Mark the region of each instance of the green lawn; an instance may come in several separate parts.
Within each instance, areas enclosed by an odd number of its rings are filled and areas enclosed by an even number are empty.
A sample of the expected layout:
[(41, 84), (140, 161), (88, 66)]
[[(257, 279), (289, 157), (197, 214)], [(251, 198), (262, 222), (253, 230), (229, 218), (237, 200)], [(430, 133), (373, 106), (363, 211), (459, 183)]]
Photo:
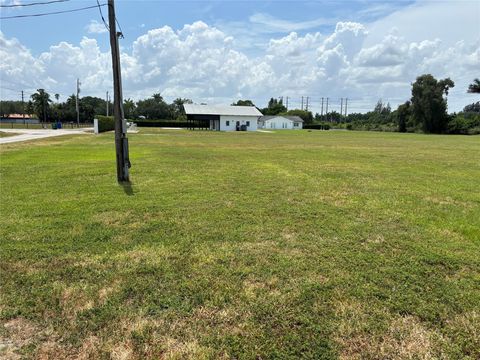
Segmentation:
[(0, 357), (19, 354), (29, 358), (84, 358), (246, 359), (408, 359), (412, 358), (479, 359), (480, 347), (480, 137), (334, 131), (288, 131), (272, 133), (222, 133), (199, 131), (143, 130), (130, 136), (132, 186), (116, 184), (113, 134), (56, 138), (0, 146)]

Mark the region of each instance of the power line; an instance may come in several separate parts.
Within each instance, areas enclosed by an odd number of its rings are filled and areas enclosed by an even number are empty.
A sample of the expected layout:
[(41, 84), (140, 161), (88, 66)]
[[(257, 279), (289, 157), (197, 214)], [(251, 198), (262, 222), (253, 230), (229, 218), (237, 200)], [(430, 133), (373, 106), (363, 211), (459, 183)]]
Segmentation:
[(119, 22), (115, 16), (115, 21), (118, 26), (120, 30), (119, 36), (123, 39), (124, 38), (123, 31), (121, 27)]
[(110, 31), (110, 30), (104, 18), (100, 4), (98, 0), (97, 0), (97, 4), (100, 14), (102, 20), (104, 25), (108, 32)]
[[(21, 15), (14, 16), (0, 17), (1, 20), (8, 19), (20, 18), (37, 17), (51, 15), (67, 13), (80, 11), (99, 7), (96, 5), (92, 6), (91, 6), (80, 8), (54, 12), (44, 13), (35, 14)], [(106, 6), (106, 4), (102, 4), (98, 6)]]
[(48, 4), (64, 2), (71, 1), (69, 0), (55, 0), (53, 1), (40, 2), (21, 4), (2, 5), (0, 5), (1, 8), (8, 8), (21, 7), (25, 7), (39, 5), (48, 5)]

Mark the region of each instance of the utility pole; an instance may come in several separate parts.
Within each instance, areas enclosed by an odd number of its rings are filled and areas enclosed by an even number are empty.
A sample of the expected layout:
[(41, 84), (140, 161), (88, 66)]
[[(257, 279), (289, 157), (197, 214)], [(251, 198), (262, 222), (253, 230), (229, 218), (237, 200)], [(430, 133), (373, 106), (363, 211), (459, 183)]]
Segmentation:
[(107, 90), (106, 95), (106, 116), (109, 116), (109, 95)]
[(309, 98), (307, 95), (306, 100), (306, 111), (308, 111), (309, 105)]
[(348, 98), (345, 98), (345, 116), (347, 116), (347, 104)]
[(301, 104), (301, 110), (303, 111), (304, 98), (302, 95)]
[(79, 128), (79, 102), (80, 84), (81, 84), (78, 78), (77, 79), (77, 84), (76, 101), (76, 105), (77, 121), (77, 125)]
[(326, 101), (326, 112), (325, 113), (327, 116), (328, 118), (328, 107), (329, 99), (327, 96)]
[(288, 102), (289, 98), (287, 95), (286, 100), (286, 108), (288, 111)]
[(342, 117), (343, 113), (343, 98), (341, 98), (341, 109), (340, 114)]
[(324, 101), (324, 97), (322, 97), (321, 100), (321, 114), (323, 120), (323, 113)]
[(129, 182), (129, 169), (131, 165), (129, 159), (128, 140), (126, 132), (127, 132), (123, 108), (123, 100), (121, 76), (120, 57), (118, 39), (122, 34), (116, 32), (116, 21), (114, 0), (108, 0), (108, 11), (110, 35), (110, 42), (112, 58), (113, 72), (114, 96), (114, 106), (115, 136), (117, 175), (117, 180), (120, 182)]

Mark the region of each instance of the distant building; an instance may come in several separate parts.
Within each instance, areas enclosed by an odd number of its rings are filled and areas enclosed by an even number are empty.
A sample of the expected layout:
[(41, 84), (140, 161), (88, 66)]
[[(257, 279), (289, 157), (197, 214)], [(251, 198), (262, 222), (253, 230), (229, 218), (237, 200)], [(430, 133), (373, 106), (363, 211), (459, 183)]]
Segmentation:
[(189, 104), (183, 104), (187, 117), (187, 121), (198, 124), (202, 124), (202, 127), (212, 130), (221, 131), (257, 131), (258, 119), (264, 115), (255, 107), (251, 106), (218, 106)]
[(39, 123), (39, 121), (36, 115), (24, 114), (8, 114), (8, 115), (4, 117), (0, 117), (0, 122), (15, 123)]
[(298, 116), (274, 115), (272, 116), (263, 116), (259, 118), (258, 124), (258, 128), (263, 129), (302, 129), (304, 120)]

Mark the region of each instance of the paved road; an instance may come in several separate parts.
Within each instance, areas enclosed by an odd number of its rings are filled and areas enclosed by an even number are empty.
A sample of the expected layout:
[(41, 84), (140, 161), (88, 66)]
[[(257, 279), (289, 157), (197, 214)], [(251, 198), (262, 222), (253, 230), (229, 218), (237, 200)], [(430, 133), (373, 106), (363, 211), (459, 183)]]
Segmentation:
[(0, 132), (9, 133), (7, 132), (19, 134), (17, 135), (0, 138), (0, 144), (12, 143), (17, 142), (26, 141), (45, 138), (65, 135), (80, 134), (86, 134), (86, 130), (93, 130), (93, 128), (67, 129), (52, 130), (50, 129), (4, 129), (0, 128)]

